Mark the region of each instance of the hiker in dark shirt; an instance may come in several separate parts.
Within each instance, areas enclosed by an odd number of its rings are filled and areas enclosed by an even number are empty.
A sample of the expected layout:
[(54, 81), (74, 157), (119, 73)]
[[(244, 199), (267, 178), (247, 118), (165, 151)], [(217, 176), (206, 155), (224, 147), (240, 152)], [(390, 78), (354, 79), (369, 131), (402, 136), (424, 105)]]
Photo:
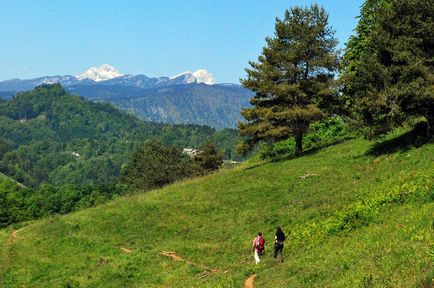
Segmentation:
[(279, 256), (278, 260), (281, 262), (283, 262), (283, 258), (282, 253), (284, 245), (284, 242), (286, 238), (284, 233), (281, 228), (281, 227), (278, 226), (276, 229), (275, 241), (274, 246), (274, 258), (278, 258), (276, 257)]

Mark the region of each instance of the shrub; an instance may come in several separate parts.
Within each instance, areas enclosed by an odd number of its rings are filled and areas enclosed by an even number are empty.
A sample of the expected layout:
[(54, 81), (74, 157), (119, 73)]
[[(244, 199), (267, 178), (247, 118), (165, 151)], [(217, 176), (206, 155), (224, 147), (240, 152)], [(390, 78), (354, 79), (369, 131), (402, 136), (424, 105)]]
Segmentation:
[(136, 147), (129, 161), (123, 168), (121, 175), (121, 182), (129, 185), (134, 188), (147, 190), (164, 186), (177, 180), (198, 174), (198, 170), (192, 159), (189, 156), (182, 153), (182, 149), (175, 146), (167, 146), (156, 140), (150, 140)]
[(208, 141), (198, 149), (201, 151), (194, 158), (194, 160), (204, 174), (213, 171), (218, 170), (223, 163), (223, 155), (218, 149), (214, 142)]
[[(330, 145), (352, 137), (349, 131), (348, 126), (341, 117), (335, 116), (326, 120), (314, 123), (310, 126), (310, 130), (303, 139), (303, 146), (305, 151)], [(270, 158), (274, 159), (282, 157), (294, 156), (295, 139), (291, 137), (289, 138), (278, 142), (272, 145), (262, 145), (259, 150), (262, 158)]]

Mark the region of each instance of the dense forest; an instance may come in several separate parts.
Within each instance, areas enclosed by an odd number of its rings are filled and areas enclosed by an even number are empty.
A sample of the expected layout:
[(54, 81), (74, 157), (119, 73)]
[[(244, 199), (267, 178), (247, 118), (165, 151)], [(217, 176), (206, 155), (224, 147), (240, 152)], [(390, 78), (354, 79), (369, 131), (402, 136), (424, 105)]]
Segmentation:
[(126, 160), (136, 144), (152, 138), (158, 139), (163, 143), (186, 147), (197, 148), (207, 140), (211, 139), (224, 151), (224, 155), (230, 158), (237, 134), (235, 130), (227, 130), (217, 131), (206, 126), (190, 125), (178, 125), (172, 126), (142, 121), (118, 110), (111, 105), (91, 102), (77, 96), (69, 95), (59, 84), (38, 87), (32, 91), (18, 94), (10, 100), (0, 104), (0, 171), (25, 185), (35, 187), (42, 183), (59, 184), (100, 184), (116, 182), (122, 165)]

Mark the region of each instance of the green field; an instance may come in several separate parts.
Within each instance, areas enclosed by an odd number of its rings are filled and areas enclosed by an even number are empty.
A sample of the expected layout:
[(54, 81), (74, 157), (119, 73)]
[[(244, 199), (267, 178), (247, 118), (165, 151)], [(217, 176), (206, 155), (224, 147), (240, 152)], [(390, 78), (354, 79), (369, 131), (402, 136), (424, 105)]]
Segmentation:
[[(255, 287), (432, 287), (434, 275), (434, 220), (434, 143), (429, 143), (415, 147), (401, 147), (370, 153), (373, 143), (360, 139), (352, 140), (310, 153), (302, 157), (276, 162), (251, 162), (204, 177), (180, 182), (162, 189), (114, 200), (104, 205), (63, 216), (52, 217), (0, 231), (0, 283), (4, 287), (242, 287), (248, 275), (256, 273)], [(272, 244), (259, 265), (255, 265), (250, 250), (251, 240), (260, 230), (271, 244), (276, 224), (291, 233), (284, 250), (285, 263), (276, 263), (271, 256)], [(185, 261), (176, 261), (159, 253), (169, 250), (182, 257)], [(23, 227), (14, 236), (11, 232)]]

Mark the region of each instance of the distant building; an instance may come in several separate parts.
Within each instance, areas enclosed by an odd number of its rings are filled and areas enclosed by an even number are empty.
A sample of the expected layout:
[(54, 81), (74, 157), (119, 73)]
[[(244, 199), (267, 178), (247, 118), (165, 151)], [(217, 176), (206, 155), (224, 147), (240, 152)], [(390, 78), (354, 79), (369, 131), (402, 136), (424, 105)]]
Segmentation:
[(184, 154), (188, 154), (191, 157), (197, 156), (198, 154), (202, 152), (202, 151), (190, 148), (184, 148), (183, 151)]

